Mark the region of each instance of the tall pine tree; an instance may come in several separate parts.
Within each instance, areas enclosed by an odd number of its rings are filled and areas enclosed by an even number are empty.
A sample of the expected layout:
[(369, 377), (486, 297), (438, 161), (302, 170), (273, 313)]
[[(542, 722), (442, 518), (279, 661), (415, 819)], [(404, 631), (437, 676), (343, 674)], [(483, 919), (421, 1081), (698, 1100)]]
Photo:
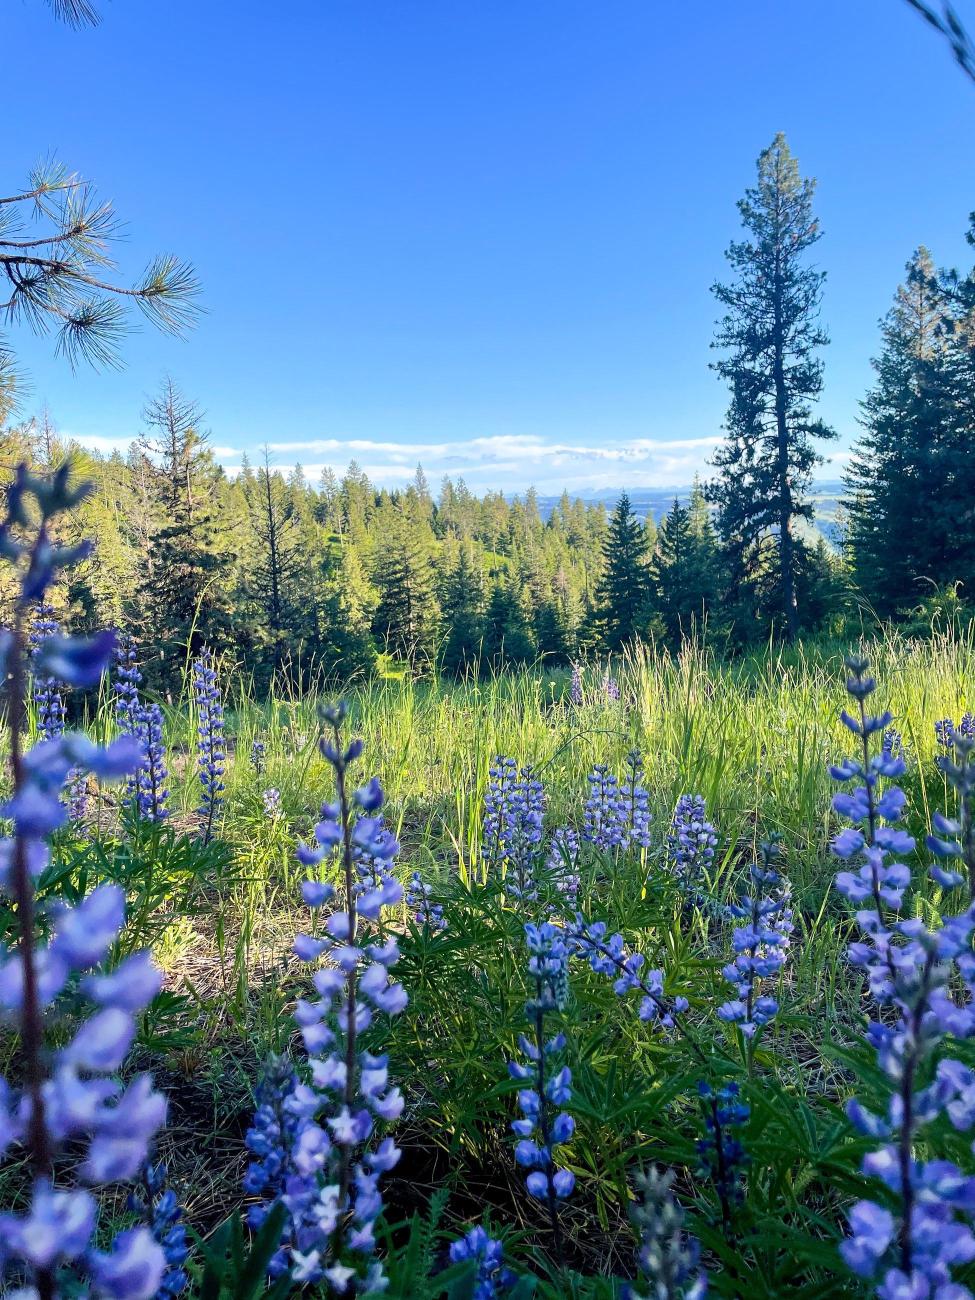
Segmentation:
[(650, 575), (648, 564), (646, 532), (631, 508), (629, 496), (623, 492), (613, 512), (603, 544), (604, 569), (596, 594), (596, 620), (603, 647), (612, 652), (618, 651), (645, 631), (649, 621)]
[(791, 640), (799, 633), (803, 617), (798, 605), (799, 577), (806, 556), (796, 522), (813, 518), (808, 493), (812, 471), (822, 460), (812, 440), (836, 435), (812, 415), (812, 405), (822, 390), (823, 363), (815, 354), (829, 340), (818, 319), (824, 273), (807, 264), (805, 255), (822, 234), (811, 207), (815, 182), (802, 178), (783, 134), (779, 134), (759, 157), (757, 182), (737, 205), (748, 237), (731, 244), (726, 255), (735, 277), (729, 284), (715, 284), (713, 291), (726, 312), (718, 327), (714, 345), (727, 353), (715, 366), (732, 388), (724, 442), (713, 462), (719, 473), (709, 486), (709, 497), (718, 506), (718, 528), (737, 576), (761, 588), (765, 566), (772, 566), (772, 582), (766, 582), (760, 602)]

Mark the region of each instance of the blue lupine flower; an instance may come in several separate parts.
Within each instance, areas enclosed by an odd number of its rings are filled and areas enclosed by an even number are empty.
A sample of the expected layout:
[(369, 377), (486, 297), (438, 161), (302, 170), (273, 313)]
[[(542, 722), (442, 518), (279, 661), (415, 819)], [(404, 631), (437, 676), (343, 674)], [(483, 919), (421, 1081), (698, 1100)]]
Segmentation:
[[(247, 1171), (246, 1190), (264, 1198), (251, 1214), (252, 1224), (260, 1224), (271, 1206), (280, 1200), (289, 1211), (281, 1245), (270, 1267), (275, 1275), (288, 1271), (296, 1285), (325, 1283), (336, 1292), (383, 1290), (383, 1269), (375, 1256), (375, 1225), (382, 1208), (379, 1178), (396, 1164), (400, 1154), (390, 1137), (370, 1148), (375, 1123), (395, 1121), (404, 1106), (400, 1091), (388, 1083), (388, 1057), (371, 1054), (359, 1047), (359, 1036), (379, 1013), (397, 1015), (408, 1001), (402, 986), (391, 981), (389, 970), (399, 956), (396, 941), (366, 943), (361, 923), (379, 921), (382, 908), (402, 901), (402, 890), (391, 871), (398, 844), (376, 815), (383, 801), (379, 783), (373, 780), (348, 797), (346, 778), (349, 765), (362, 751), (361, 741), (344, 747), (339, 733), (346, 711), (340, 706), (325, 712), (334, 738), (321, 744), (323, 754), (335, 769), (338, 803), (326, 805), (314, 832), (315, 844), (299, 849), (299, 859), (305, 866), (319, 866), (330, 852), (341, 846), (346, 908), (328, 915), (322, 936), (299, 935), (293, 949), (301, 960), (314, 962), (325, 955), (332, 964), (316, 969), (312, 979), (319, 998), (299, 1001), (295, 1013), (309, 1059), (310, 1083), (300, 1082), (285, 1062), (273, 1062), (247, 1142), (256, 1159)], [(312, 878), (303, 884), (302, 895), (307, 906), (317, 909), (332, 898), (332, 888)]]
[(584, 704), (583, 671), (581, 665), (577, 663), (573, 663), (572, 668), (569, 693), (570, 703), (575, 707), (580, 707)]
[(608, 934), (605, 922), (589, 922), (578, 912), (566, 935), (570, 952), (586, 960), (593, 971), (613, 979), (614, 992), (621, 997), (633, 991), (640, 992), (639, 1019), (646, 1023), (657, 1023), (668, 1030), (675, 1026), (675, 1018), (688, 1009), (689, 1003), (684, 996), (671, 997), (665, 993), (663, 972), (658, 969), (644, 970), (646, 958), (640, 953), (628, 951), (622, 934)]
[(647, 849), (651, 842), (649, 828), (651, 817), (649, 810), (649, 794), (642, 784), (643, 766), (642, 758), (637, 750), (631, 750), (626, 757), (626, 772), (621, 791), (627, 822), (629, 845)]
[(685, 892), (696, 893), (701, 883), (701, 878), (712, 866), (718, 836), (715, 827), (708, 821), (705, 801), (702, 795), (685, 794), (678, 799), (667, 840), (667, 846), (669, 861), (681, 887)]
[(696, 1145), (701, 1164), (701, 1174), (710, 1178), (718, 1195), (724, 1227), (730, 1228), (735, 1207), (744, 1199), (743, 1176), (749, 1160), (738, 1133), (750, 1116), (750, 1108), (740, 1100), (738, 1084), (731, 1082), (724, 1085), (715, 1093), (707, 1082), (701, 1081), (698, 1085), (704, 1119), (705, 1135)]
[(571, 1101), (571, 1072), (567, 1066), (557, 1067), (556, 1062), (567, 1042), (563, 1033), (547, 1039), (545, 1016), (564, 1008), (568, 995), (568, 949), (562, 931), (548, 922), (538, 925), (527, 923), (524, 928), (529, 955), (528, 970), (532, 992), (524, 1008), (533, 1033), (518, 1038), (524, 1060), (509, 1063), (509, 1072), (514, 1079), (526, 1085), (517, 1093), (521, 1118), (511, 1123), (518, 1140), (515, 1151), (516, 1162), (529, 1171), (525, 1184), (529, 1193), (547, 1204), (558, 1254), (562, 1249), (557, 1202), (571, 1194), (576, 1180), (572, 1171), (557, 1166), (553, 1149), (569, 1140), (575, 1130), (572, 1115), (556, 1109)]
[(552, 832), (545, 869), (565, 905), (571, 912), (577, 905), (580, 884), (579, 866), (580, 844), (577, 832), (570, 826), (563, 826)]
[(956, 794), (956, 809), (953, 818), (937, 812), (933, 817), (934, 833), (926, 838), (927, 847), (940, 859), (960, 859), (961, 872), (936, 864), (929, 869), (932, 877), (945, 888), (952, 888), (968, 878), (970, 900), (975, 904), (975, 735), (968, 735), (964, 724), (953, 731), (946, 753), (935, 760)]
[(208, 841), (213, 831), (215, 819), (222, 805), (224, 788), (223, 779), (226, 756), (224, 746), (224, 716), (221, 695), (212, 653), (205, 648), (193, 663), (193, 681), (198, 723), (198, 769), (202, 790), (199, 812), (203, 820), (203, 842)]
[(627, 806), (616, 777), (605, 764), (595, 765), (588, 777), (589, 793), (585, 806), (582, 838), (601, 851), (608, 852), (622, 845), (626, 837), (627, 821)]
[(134, 802), (136, 811), (141, 818), (151, 821), (163, 821), (169, 816), (168, 804), (169, 792), (165, 750), (163, 740), (163, 715), (160, 705), (138, 703), (136, 708), (134, 736), (139, 745), (139, 764), (134, 777)]
[(602, 688), (607, 702), (611, 704), (619, 702), (621, 695), (619, 686), (615, 678), (612, 677), (607, 669), (602, 680)]
[[(55, 1191), (49, 1178), (54, 1156), (65, 1145), (81, 1153), (77, 1174), (83, 1184), (131, 1181), (146, 1161), (149, 1142), (165, 1118), (166, 1102), (143, 1073), (124, 1085), (117, 1077), (135, 1033), (134, 1017), (158, 991), (161, 982), (147, 952), (132, 954), (111, 974), (97, 972), (114, 947), (125, 918), (125, 897), (119, 886), (104, 883), (74, 906), (62, 905), (52, 914), (50, 938), (39, 943), (33, 928), (32, 890), (50, 857), (43, 838), (67, 819), (59, 795), (70, 772), (81, 770), (115, 780), (135, 769), (139, 747), (126, 736), (101, 749), (83, 735), (57, 730), (24, 754), (14, 774), (14, 788), (1, 813), (13, 821), (13, 836), (0, 842), (0, 889), (18, 900), (19, 942), (15, 949), (0, 951), (0, 1009), (18, 1021), (27, 1085), (19, 1090), (0, 1079), (0, 1127), (4, 1147), (24, 1146), (33, 1178), (24, 1211), (0, 1213), (0, 1291), (26, 1286), (26, 1295), (94, 1294), (121, 1300), (148, 1300), (157, 1293), (165, 1271), (165, 1254), (146, 1228), (134, 1228), (118, 1234), (107, 1252), (92, 1248), (97, 1202), (85, 1187)], [(43, 596), (58, 570), (84, 554), (83, 548), (60, 548), (50, 542), (48, 521), (77, 502), (85, 492), (68, 486), (67, 464), (46, 481), (36, 479), (21, 465), (7, 491), (7, 515), (0, 525), (0, 554), (21, 565), (14, 653), (21, 642), (25, 611)], [(78, 643), (47, 637), (36, 653), (39, 670), (72, 685), (99, 680), (115, 644), (110, 635)], [(69, 983), (74, 997), (86, 997), (94, 1007), (56, 1051), (46, 1052), (44, 1016)], [(12, 679), (10, 708), (16, 714), (22, 710), (23, 663)], [(30, 542), (21, 541), (23, 530), (33, 527), (25, 498), (32, 494), (42, 515)]]
[(507, 893), (524, 901), (534, 901), (538, 895), (537, 868), (543, 829), (544, 789), (529, 765), (518, 770), (515, 759), (498, 756), (490, 766), (488, 788), (485, 795), (484, 829), (481, 854), (487, 868), (504, 872)]
[(143, 1171), (140, 1193), (130, 1193), (127, 1206), (149, 1229), (154, 1239), (162, 1249), (165, 1259), (166, 1269), (153, 1300), (172, 1300), (183, 1292), (188, 1284), (188, 1275), (184, 1266), (189, 1253), (187, 1233), (182, 1221), (182, 1210), (173, 1191), (167, 1187), (167, 1171), (165, 1165), (149, 1163)]
[(700, 1246), (684, 1230), (684, 1213), (672, 1193), (673, 1171), (662, 1172), (652, 1165), (646, 1172), (638, 1171), (633, 1178), (640, 1199), (631, 1202), (629, 1215), (638, 1237), (637, 1263), (641, 1273), (650, 1285), (650, 1290), (646, 1295), (632, 1287), (629, 1292), (629, 1300), (701, 1300), (707, 1294), (707, 1278), (700, 1265)]
[(268, 787), (262, 793), (262, 801), (264, 814), (268, 819), (273, 820), (279, 816), (281, 811), (281, 797), (280, 790), (274, 787)]
[(256, 738), (252, 743), (250, 754), (250, 762), (255, 772), (255, 774), (259, 776), (263, 774), (266, 768), (266, 747), (264, 742)]
[(414, 871), (407, 886), (405, 898), (406, 906), (411, 913), (416, 924), (432, 932), (440, 931), (446, 928), (442, 904), (431, 902), (432, 886), (428, 883), (424, 882), (419, 872)]
[(123, 734), (135, 734), (138, 726), (138, 717), (140, 704), (139, 693), (142, 677), (137, 660), (137, 649), (134, 639), (126, 634), (119, 634), (116, 646), (113, 671), (113, 687), (115, 714), (118, 727)]
[(775, 978), (784, 964), (793, 927), (789, 888), (772, 866), (779, 854), (778, 845), (773, 841), (760, 845), (761, 861), (750, 868), (754, 891), (726, 909), (729, 916), (744, 920), (746, 924), (735, 929), (733, 936), (734, 961), (723, 968), (722, 975), (734, 987), (737, 997), (721, 1006), (716, 1013), (720, 1020), (738, 1025), (746, 1038), (752, 1038), (760, 1027), (772, 1020), (779, 1008), (774, 996), (760, 994), (762, 980)]
[[(838, 887), (859, 906), (856, 918), (863, 937), (849, 947), (850, 961), (865, 971), (871, 994), (885, 1016), (871, 1023), (866, 1037), (891, 1088), (886, 1112), (872, 1113), (855, 1097), (847, 1104), (848, 1119), (859, 1132), (881, 1144), (864, 1159), (862, 1172), (885, 1183), (894, 1208), (863, 1199), (848, 1212), (851, 1234), (840, 1247), (850, 1270), (875, 1282), (878, 1297), (965, 1296), (966, 1290), (953, 1281), (954, 1267), (975, 1258), (975, 1237), (970, 1226), (975, 1184), (948, 1160), (917, 1160), (918, 1139), (925, 1125), (944, 1114), (959, 1131), (975, 1127), (975, 1075), (958, 1061), (940, 1054), (946, 1036), (961, 1039), (975, 1037), (975, 963), (971, 951), (975, 907), (946, 918), (932, 930), (919, 917), (901, 921), (888, 917), (900, 910), (911, 875), (906, 865), (886, 862), (889, 853), (911, 852), (914, 841), (895, 825), (907, 802), (901, 789), (888, 783), (904, 772), (903, 759), (883, 751), (871, 755), (871, 737), (889, 723), (890, 714), (877, 718), (866, 715), (865, 702), (876, 687), (865, 659), (847, 659), (847, 691), (858, 704), (859, 717), (842, 716), (860, 742), (860, 755), (830, 769), (840, 783), (860, 780), (864, 784), (834, 799), (834, 808), (855, 824), (837, 836), (833, 851), (842, 858), (861, 857), (861, 869), (839, 873)], [(951, 725), (940, 728), (939, 741), (948, 752), (940, 761), (951, 782), (964, 775), (974, 744)], [(954, 856), (962, 844), (939, 837), (957, 834), (960, 824), (939, 816), (934, 821), (940, 836), (929, 839), (939, 856)], [(936, 877), (947, 889), (962, 881), (962, 875), (936, 869)]]
[(57, 677), (48, 673), (41, 662), (41, 654), (46, 642), (59, 635), (60, 630), (51, 605), (42, 600), (36, 605), (29, 633), (28, 642), (31, 654), (34, 705), (36, 709), (38, 734), (42, 739), (49, 740), (58, 736), (64, 731), (66, 715), (63, 697)]
[(450, 1244), (449, 1256), (452, 1263), (473, 1259), (478, 1264), (472, 1300), (491, 1300), (514, 1285), (517, 1277), (504, 1266), (502, 1242), (490, 1237), (484, 1227), (477, 1225), (463, 1237)]

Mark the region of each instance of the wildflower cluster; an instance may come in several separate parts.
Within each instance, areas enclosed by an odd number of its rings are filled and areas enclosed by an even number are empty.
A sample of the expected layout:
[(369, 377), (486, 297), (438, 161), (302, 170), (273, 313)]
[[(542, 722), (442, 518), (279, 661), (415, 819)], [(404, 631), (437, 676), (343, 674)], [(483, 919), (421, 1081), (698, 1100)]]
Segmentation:
[(564, 1008), (568, 997), (568, 950), (562, 931), (548, 922), (539, 925), (525, 924), (525, 937), (529, 955), (528, 970), (532, 993), (524, 1009), (531, 1028), (531, 1036), (522, 1034), (518, 1040), (524, 1060), (509, 1063), (511, 1077), (527, 1086), (518, 1091), (518, 1104), (522, 1117), (511, 1124), (519, 1140), (514, 1151), (519, 1165), (529, 1170), (526, 1181), (528, 1193), (547, 1204), (557, 1249), (561, 1253), (561, 1239), (556, 1202), (571, 1195), (576, 1181), (573, 1172), (557, 1166), (553, 1148), (568, 1141), (575, 1130), (572, 1115), (556, 1109), (571, 1101), (571, 1072), (567, 1066), (556, 1067), (555, 1060), (565, 1047), (567, 1038), (561, 1032), (547, 1039), (545, 1017)]
[[(889, 854), (911, 852), (915, 841), (895, 825), (907, 801), (901, 789), (890, 783), (904, 771), (903, 758), (872, 750), (872, 738), (889, 726), (891, 714), (869, 715), (865, 704), (877, 686), (865, 659), (848, 659), (847, 691), (857, 705), (853, 715), (843, 711), (842, 720), (859, 742), (860, 755), (830, 769), (843, 785), (855, 780), (862, 783), (834, 797), (834, 808), (854, 824), (836, 837), (833, 851), (843, 859), (861, 859), (861, 868), (838, 873), (837, 889), (860, 908), (855, 916), (863, 938), (848, 950), (852, 963), (865, 971), (870, 991), (883, 1016), (870, 1024), (867, 1036), (888, 1087), (886, 1110), (875, 1114), (854, 1097), (846, 1109), (852, 1125), (880, 1145), (863, 1161), (863, 1174), (879, 1179), (887, 1189), (886, 1203), (863, 1198), (848, 1212), (851, 1234), (840, 1248), (849, 1268), (872, 1281), (881, 1300), (967, 1295), (967, 1291), (953, 1282), (953, 1268), (975, 1258), (973, 1181), (950, 1161), (918, 1159), (917, 1145), (922, 1130), (943, 1116), (961, 1132), (975, 1127), (975, 1074), (940, 1050), (946, 1037), (969, 1038), (975, 1034), (975, 959), (970, 951), (975, 909), (946, 917), (932, 930), (917, 918), (896, 920), (911, 874), (904, 864), (888, 861)], [(949, 889), (961, 877), (934, 867), (936, 878)]]
[(634, 1184), (639, 1197), (630, 1204), (630, 1219), (638, 1237), (637, 1264), (643, 1277), (649, 1285), (649, 1291), (629, 1289), (630, 1300), (701, 1300), (707, 1294), (707, 1279), (700, 1265), (699, 1244), (684, 1231), (684, 1213), (672, 1193), (673, 1171), (663, 1172), (653, 1165), (647, 1171), (635, 1173)]
[(213, 832), (214, 822), (223, 800), (224, 785), (223, 780), (225, 759), (224, 738), (224, 716), (221, 695), (212, 653), (205, 648), (193, 663), (193, 681), (198, 730), (198, 768), (202, 789), (202, 796), (199, 811), (204, 823), (203, 837), (206, 842)]
[[(118, 1300), (147, 1300), (157, 1292), (166, 1267), (164, 1252), (146, 1226), (120, 1231), (106, 1252), (93, 1247), (97, 1203), (85, 1185), (132, 1180), (145, 1164), (150, 1140), (165, 1118), (166, 1106), (147, 1075), (138, 1075), (125, 1087), (116, 1078), (135, 1035), (135, 1017), (160, 989), (160, 977), (147, 951), (132, 954), (113, 972), (100, 971), (126, 919), (124, 894), (116, 885), (103, 884), (74, 906), (62, 905), (54, 914), (50, 937), (40, 942), (35, 931), (34, 883), (49, 862), (45, 838), (65, 822), (68, 813), (58, 796), (70, 771), (79, 769), (111, 781), (134, 770), (139, 751), (129, 736), (101, 749), (79, 734), (60, 732), (23, 753), (21, 735), (25, 718), (25, 618), (33, 602), (41, 600), (59, 570), (87, 553), (87, 547), (61, 548), (50, 542), (49, 522), (81, 501), (88, 488), (70, 488), (67, 464), (47, 480), (36, 479), (21, 465), (7, 491), (7, 514), (0, 526), (0, 554), (17, 569), (19, 584), (13, 629), (0, 637), (0, 655), (7, 680), (13, 793), (0, 812), (13, 823), (12, 837), (0, 841), (0, 889), (15, 902), (21, 937), (16, 950), (0, 953), (0, 1010), (19, 1025), (24, 1086), (0, 1080), (0, 1129), (3, 1151), (24, 1145), (33, 1182), (24, 1212), (0, 1214), (0, 1276), (8, 1290), (20, 1286), (41, 1300), (90, 1288), (93, 1294)], [(37, 678), (85, 688), (98, 683), (115, 646), (111, 633), (84, 640), (49, 634), (36, 649), (33, 666)], [(93, 1010), (49, 1058), (46, 1052), (45, 1019), (59, 995), (74, 983)], [(54, 1182), (54, 1153), (68, 1143), (81, 1153), (77, 1183), (62, 1188)], [(41, 519), (31, 525), (30, 499)], [(31, 543), (18, 539), (32, 528)]]
[(774, 978), (784, 965), (793, 928), (789, 889), (773, 866), (779, 855), (778, 845), (773, 841), (760, 845), (760, 860), (749, 868), (754, 890), (727, 908), (728, 916), (746, 922), (733, 931), (734, 960), (723, 968), (722, 974), (738, 995), (719, 1007), (716, 1014), (723, 1022), (736, 1024), (747, 1038), (752, 1038), (759, 1028), (771, 1021), (779, 1010), (775, 997), (760, 992), (761, 981)]
[(738, 1085), (732, 1081), (715, 1092), (707, 1082), (702, 1081), (697, 1085), (704, 1118), (705, 1135), (697, 1144), (701, 1175), (711, 1178), (718, 1196), (723, 1224), (726, 1230), (730, 1228), (735, 1209), (744, 1198), (744, 1174), (749, 1158), (738, 1134), (750, 1115), (750, 1107), (741, 1101)]
[[(328, 914), (322, 935), (299, 935), (293, 950), (304, 961), (330, 960), (312, 976), (318, 999), (299, 1001), (294, 1014), (309, 1058), (310, 1082), (300, 1082), (280, 1063), (262, 1096), (248, 1144), (258, 1159), (248, 1170), (248, 1190), (265, 1198), (250, 1220), (259, 1223), (278, 1201), (288, 1209), (284, 1236), (272, 1266), (299, 1284), (326, 1282), (337, 1294), (383, 1289), (383, 1268), (375, 1256), (375, 1223), (382, 1210), (379, 1178), (396, 1164), (400, 1154), (390, 1137), (370, 1148), (375, 1122), (397, 1119), (404, 1105), (398, 1089), (389, 1085), (387, 1057), (364, 1050), (359, 1039), (379, 1013), (395, 1015), (406, 1006), (406, 993), (388, 974), (399, 955), (395, 941), (366, 944), (360, 932), (361, 920), (378, 921), (382, 907), (401, 901), (402, 891), (387, 868), (399, 847), (376, 816), (384, 798), (375, 778), (350, 796), (347, 785), (348, 765), (361, 754), (362, 743), (342, 744), (343, 705), (326, 713), (333, 739), (322, 742), (322, 752), (335, 771), (337, 802), (326, 807), (314, 833), (315, 845), (302, 847), (298, 857), (307, 866), (318, 866), (336, 847), (340, 851), (345, 890), (345, 908)], [(332, 899), (333, 888), (310, 878), (301, 888), (305, 904), (316, 910)], [(373, 883), (366, 886), (356, 869), (355, 848), (372, 864)]]
[(501, 1242), (490, 1237), (483, 1226), (475, 1226), (462, 1238), (452, 1243), (449, 1252), (451, 1263), (459, 1263), (466, 1260), (474, 1260), (477, 1266), (472, 1300), (491, 1300), (514, 1285), (517, 1277), (503, 1264), (503, 1248)]
[(936, 721), (934, 725), (936, 741), (942, 747), (949, 750), (953, 747), (955, 735), (960, 735), (963, 739), (975, 740), (975, 713), (968, 711), (962, 715), (960, 722), (956, 724), (952, 718), (948, 717)]

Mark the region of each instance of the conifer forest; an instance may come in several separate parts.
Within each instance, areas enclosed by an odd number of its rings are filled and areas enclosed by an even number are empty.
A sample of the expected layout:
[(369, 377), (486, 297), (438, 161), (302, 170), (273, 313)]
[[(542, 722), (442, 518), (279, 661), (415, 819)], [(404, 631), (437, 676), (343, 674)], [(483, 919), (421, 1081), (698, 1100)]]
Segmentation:
[[(834, 288), (818, 185), (774, 121), (726, 201), (719, 277), (703, 278), (714, 328), (694, 382), (720, 387), (724, 416), (686, 481), (647, 482), (621, 454), (615, 484), (569, 476), (561, 443), (541, 488), (500, 466), (494, 486), (428, 465), (393, 473), (363, 456), (307, 468), (283, 453), (288, 394), (281, 385), (281, 428), (247, 439), (213, 417), (214, 395), (167, 363), (132, 410), (96, 411), (132, 436), (91, 437), (42, 395), (55, 376), (101, 375), (109, 393), (133, 348), (192, 350), (227, 329), (192, 252), (207, 196), (187, 192), (179, 255), (159, 254), (134, 281), (124, 239), (142, 245), (88, 175), (50, 157), (0, 189), (0, 749), (0, 1294), (15, 1300), (244, 1300), (289, 1296), (448, 1300), (773, 1300), (777, 1297), (963, 1300), (975, 1290), (975, 212), (950, 214), (968, 261), (917, 242), (881, 298), (851, 422), (829, 420)], [(925, 77), (942, 77), (975, 113), (975, 13), (930, 0), (870, 0), (878, 30), (898, 22)], [(24, 0), (13, 17), (81, 67), (132, 0)], [(310, 257), (315, 214), (279, 225), (245, 274), (254, 295), (285, 293)], [(213, 0), (218, 27), (192, 27), (186, 46), (256, 17)], [(160, 189), (184, 184), (170, 157), (158, 160)], [(254, 384), (275, 388), (254, 339)], [(704, 48), (709, 4), (689, 23)], [(349, 28), (371, 21), (364, 5), (342, 15)]]

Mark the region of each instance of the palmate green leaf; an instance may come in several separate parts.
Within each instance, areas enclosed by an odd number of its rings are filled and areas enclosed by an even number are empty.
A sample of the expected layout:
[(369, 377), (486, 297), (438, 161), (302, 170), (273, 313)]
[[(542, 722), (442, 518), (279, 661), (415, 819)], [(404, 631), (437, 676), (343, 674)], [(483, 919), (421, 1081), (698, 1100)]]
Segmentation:
[(278, 1247), (287, 1212), (283, 1205), (279, 1204), (272, 1208), (260, 1229), (248, 1243), (239, 1210), (223, 1222), (208, 1241), (200, 1243), (200, 1252), (203, 1258), (203, 1268), (199, 1284), (199, 1300), (254, 1300), (259, 1296), (274, 1300), (287, 1294), (292, 1285), (287, 1274), (273, 1283), (268, 1281), (268, 1265)]

